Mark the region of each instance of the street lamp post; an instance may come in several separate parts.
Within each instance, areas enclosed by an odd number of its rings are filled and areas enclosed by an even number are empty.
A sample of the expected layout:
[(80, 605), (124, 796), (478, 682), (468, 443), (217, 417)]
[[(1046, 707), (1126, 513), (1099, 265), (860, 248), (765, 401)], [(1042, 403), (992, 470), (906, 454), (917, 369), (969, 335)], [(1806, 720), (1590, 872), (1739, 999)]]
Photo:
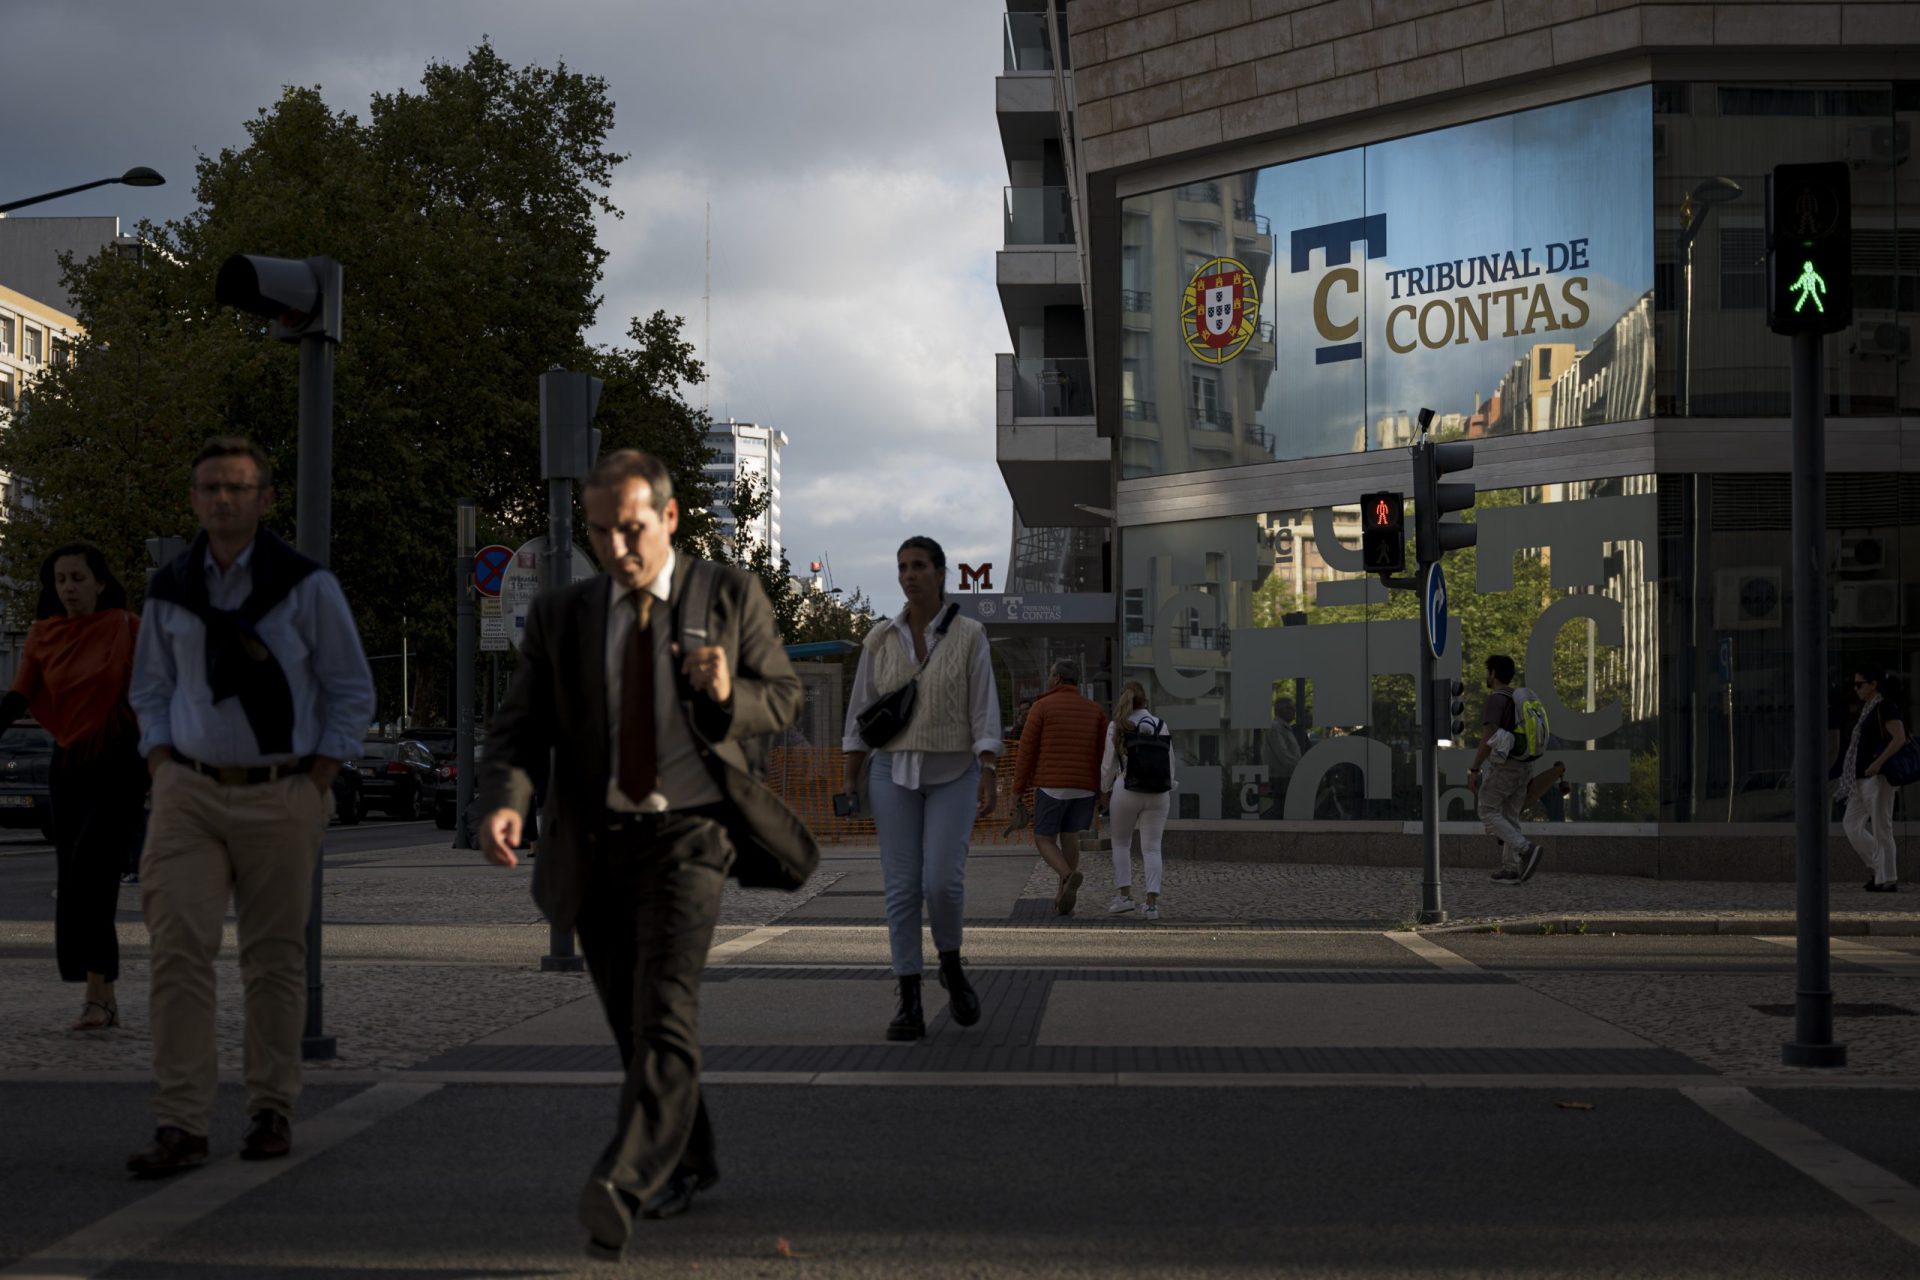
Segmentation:
[(1736, 199), (1742, 194), (1742, 188), (1731, 179), (1716, 176), (1703, 180), (1692, 189), (1682, 203), (1683, 314), (1676, 371), (1679, 379), (1679, 390), (1676, 398), (1681, 416), (1690, 416), (1691, 362), (1691, 324), (1693, 309), (1693, 279), (1692, 264), (1694, 243), (1703, 230), (1713, 206)]
[(164, 185), (165, 178), (154, 170), (143, 166), (138, 166), (130, 169), (120, 176), (105, 178), (34, 196), (0, 205), (0, 214), (9, 213), (19, 209), (106, 185), (121, 184), (138, 187), (150, 187)]

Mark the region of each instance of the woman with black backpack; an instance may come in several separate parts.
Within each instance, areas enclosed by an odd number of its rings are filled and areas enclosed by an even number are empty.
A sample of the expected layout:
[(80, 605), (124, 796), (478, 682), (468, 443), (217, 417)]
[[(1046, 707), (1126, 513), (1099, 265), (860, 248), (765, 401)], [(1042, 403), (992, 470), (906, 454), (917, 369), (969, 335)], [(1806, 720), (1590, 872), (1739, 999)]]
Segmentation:
[(1158, 903), (1163, 874), (1162, 843), (1175, 783), (1171, 736), (1164, 724), (1147, 709), (1146, 691), (1138, 681), (1127, 681), (1115, 705), (1101, 772), (1101, 804), (1110, 814), (1110, 833), (1116, 892), (1108, 908), (1111, 914), (1133, 911), (1131, 845), (1138, 830), (1145, 874), (1143, 918), (1160, 920)]

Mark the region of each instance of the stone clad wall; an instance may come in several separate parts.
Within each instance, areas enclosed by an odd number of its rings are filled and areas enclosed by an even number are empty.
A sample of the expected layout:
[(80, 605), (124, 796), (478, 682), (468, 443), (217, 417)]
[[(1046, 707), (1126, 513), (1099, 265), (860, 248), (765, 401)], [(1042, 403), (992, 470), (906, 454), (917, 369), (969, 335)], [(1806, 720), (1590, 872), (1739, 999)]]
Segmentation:
[(1089, 172), (1108, 170), (1277, 133), (1331, 119), (1640, 51), (1920, 46), (1920, 4), (1905, 0), (1855, 0), (1849, 3), (1647, 3), (1640, 0), (1139, 0), (1069, 0), (1067, 7), (1084, 167)]

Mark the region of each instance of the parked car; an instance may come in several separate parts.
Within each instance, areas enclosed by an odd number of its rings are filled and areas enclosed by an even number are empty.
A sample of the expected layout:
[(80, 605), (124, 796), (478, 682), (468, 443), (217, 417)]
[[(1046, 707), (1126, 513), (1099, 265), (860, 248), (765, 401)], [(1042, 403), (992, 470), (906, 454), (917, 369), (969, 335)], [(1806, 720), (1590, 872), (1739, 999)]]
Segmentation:
[(48, 841), (54, 839), (49, 789), (50, 767), (54, 744), (51, 734), (34, 721), (24, 719), (15, 722), (0, 735), (0, 827), (12, 829), (37, 827)]
[(418, 741), (408, 739), (393, 742), (371, 741), (363, 743), (361, 757), (356, 763), (365, 809), (380, 809), (393, 816), (416, 820), (431, 817), (433, 809), (436, 765), (430, 750)]
[(332, 792), (335, 803), (335, 817), (342, 825), (354, 825), (361, 821), (366, 811), (366, 803), (358, 761), (343, 761), (333, 780)]
[[(455, 830), (458, 787), (458, 763), (450, 762), (440, 766), (436, 775), (438, 779), (435, 792), (435, 826), (442, 830)], [(535, 795), (522, 836), (522, 848), (527, 847), (537, 839), (539, 818), (538, 792)], [(484, 741), (475, 746), (475, 762), (477, 767), (484, 754)], [(475, 824), (475, 816), (471, 809), (465, 817), (465, 825), (470, 828)]]
[(437, 762), (444, 763), (453, 759), (457, 754), (457, 730), (453, 728), (437, 727), (408, 729), (407, 734), (409, 738), (426, 746)]

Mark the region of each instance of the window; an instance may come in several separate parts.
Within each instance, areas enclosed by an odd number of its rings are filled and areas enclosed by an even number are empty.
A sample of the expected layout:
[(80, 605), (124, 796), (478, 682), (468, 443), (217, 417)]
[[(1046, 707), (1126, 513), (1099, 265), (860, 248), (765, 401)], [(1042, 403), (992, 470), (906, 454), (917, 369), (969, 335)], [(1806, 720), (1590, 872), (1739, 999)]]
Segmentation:
[(44, 335), (42, 330), (22, 325), (23, 345), (23, 359), (29, 363), (42, 363), (44, 349), (43, 345)]
[(1227, 416), (1221, 410), (1219, 402), (1220, 383), (1218, 371), (1194, 368), (1190, 371), (1191, 403), (1195, 428), (1202, 430), (1219, 430), (1228, 425)]
[(1720, 305), (1722, 309), (1764, 309), (1766, 301), (1765, 262), (1766, 249), (1764, 227), (1727, 227), (1721, 228), (1719, 249), (1720, 261)]
[(0, 354), (12, 354), (14, 349), (14, 319), (9, 316), (0, 316)]

